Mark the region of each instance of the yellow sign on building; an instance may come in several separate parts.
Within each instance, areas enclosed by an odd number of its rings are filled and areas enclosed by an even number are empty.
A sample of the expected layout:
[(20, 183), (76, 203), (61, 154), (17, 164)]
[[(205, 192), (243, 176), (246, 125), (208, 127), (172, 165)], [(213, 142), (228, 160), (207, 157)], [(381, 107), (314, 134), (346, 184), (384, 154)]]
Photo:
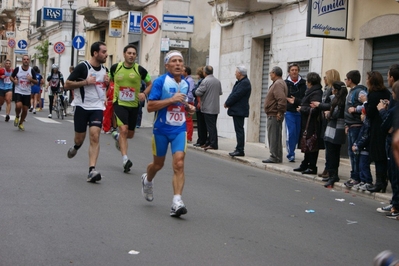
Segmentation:
[(122, 20), (110, 20), (109, 27), (109, 37), (117, 38), (121, 38), (122, 36), (122, 27), (123, 25)]

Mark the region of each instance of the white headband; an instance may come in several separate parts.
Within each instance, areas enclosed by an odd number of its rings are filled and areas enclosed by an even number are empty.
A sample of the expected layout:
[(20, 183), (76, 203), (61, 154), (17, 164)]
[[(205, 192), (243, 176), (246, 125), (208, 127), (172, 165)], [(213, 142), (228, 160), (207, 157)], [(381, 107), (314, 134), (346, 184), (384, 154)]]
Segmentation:
[(170, 58), (172, 58), (174, 56), (180, 56), (182, 59), (183, 57), (181, 53), (176, 51), (177, 52), (173, 52), (165, 56), (164, 61), (165, 65), (166, 64), (169, 62)]

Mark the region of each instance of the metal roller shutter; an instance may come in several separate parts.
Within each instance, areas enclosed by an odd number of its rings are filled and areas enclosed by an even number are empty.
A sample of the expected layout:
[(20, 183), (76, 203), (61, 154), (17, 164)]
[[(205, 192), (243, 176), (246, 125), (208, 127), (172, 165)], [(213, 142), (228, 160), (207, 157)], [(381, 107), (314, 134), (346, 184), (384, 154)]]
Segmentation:
[(393, 64), (399, 64), (399, 35), (393, 35), (389, 36), (386, 36), (373, 39), (373, 45), (372, 68), (373, 71), (377, 71), (381, 73), (384, 79), (384, 84), (388, 85), (387, 84), (387, 74), (389, 67)]
[(263, 66), (262, 85), (261, 102), (260, 119), (260, 123), (259, 142), (262, 143), (266, 143), (266, 115), (264, 111), (264, 100), (267, 94), (269, 86), (269, 73), (270, 51), (270, 38), (268, 38), (264, 40), (264, 49)]

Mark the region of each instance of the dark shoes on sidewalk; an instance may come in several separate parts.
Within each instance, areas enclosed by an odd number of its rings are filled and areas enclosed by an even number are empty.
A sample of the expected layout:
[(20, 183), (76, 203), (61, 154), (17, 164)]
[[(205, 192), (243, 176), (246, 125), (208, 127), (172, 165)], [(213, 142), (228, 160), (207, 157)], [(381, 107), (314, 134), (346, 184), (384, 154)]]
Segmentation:
[(234, 152), (229, 153), (230, 156), (235, 157), (245, 156), (245, 153), (243, 152), (238, 151), (234, 151)]
[(212, 150), (216, 150), (219, 149), (211, 146), (207, 146), (202, 149), (206, 150), (204, 151), (212, 149)]
[(309, 168), (307, 169), (303, 171), (302, 170), (302, 174), (309, 174), (313, 175), (317, 174), (317, 169), (313, 169)]
[(262, 160), (262, 163), (280, 163), (282, 162), (273, 161), (270, 159), (265, 159), (267, 160)]
[[(323, 181), (327, 181), (328, 180), (329, 175), (327, 170), (325, 168), (324, 171), (320, 174), (318, 174), (318, 177), (322, 177), (322, 179), (323, 177)], [(324, 180), (326, 177), (327, 179), (327, 180)]]
[(301, 172), (303, 174), (317, 174), (317, 167), (314, 169), (309, 168), (305, 168), (301, 166), (297, 168), (294, 168), (293, 171), (297, 172)]

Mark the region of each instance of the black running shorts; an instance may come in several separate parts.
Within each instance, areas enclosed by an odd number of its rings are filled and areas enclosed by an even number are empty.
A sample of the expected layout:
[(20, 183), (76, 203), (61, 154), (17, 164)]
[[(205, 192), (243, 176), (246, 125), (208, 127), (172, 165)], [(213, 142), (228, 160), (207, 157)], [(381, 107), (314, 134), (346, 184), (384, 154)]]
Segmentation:
[(74, 114), (74, 126), (75, 132), (80, 133), (85, 133), (87, 129), (87, 124), (89, 127), (96, 126), (102, 129), (103, 111), (104, 110), (86, 110), (79, 106), (76, 106), (76, 108)]
[(126, 125), (128, 125), (128, 130), (130, 131), (134, 131), (136, 127), (137, 120), (138, 114), (138, 107), (131, 107), (121, 106), (116, 102), (113, 104), (114, 108), (114, 113), (116, 117), (117, 121), (117, 126)]

